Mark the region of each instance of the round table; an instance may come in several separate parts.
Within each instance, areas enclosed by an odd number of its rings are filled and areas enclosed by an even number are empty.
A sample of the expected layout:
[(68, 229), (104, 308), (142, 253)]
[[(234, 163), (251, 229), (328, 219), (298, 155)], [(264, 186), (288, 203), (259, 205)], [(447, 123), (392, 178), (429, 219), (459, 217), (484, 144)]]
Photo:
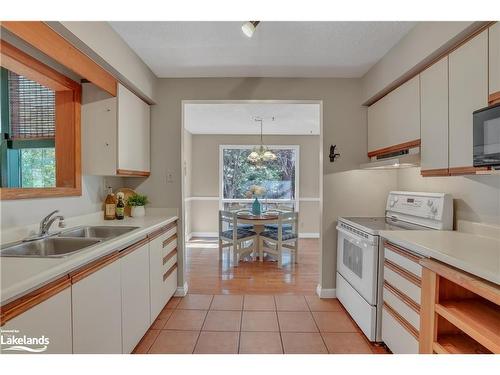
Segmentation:
[[(242, 213), (237, 215), (237, 222), (244, 224), (249, 224), (253, 225), (253, 231), (257, 232), (258, 237), (264, 230), (264, 226), (270, 224), (277, 224), (279, 218), (278, 214), (266, 214), (264, 213), (259, 215), (255, 215), (247, 213)], [(258, 239), (256, 246), (257, 254), (260, 254), (260, 242)]]

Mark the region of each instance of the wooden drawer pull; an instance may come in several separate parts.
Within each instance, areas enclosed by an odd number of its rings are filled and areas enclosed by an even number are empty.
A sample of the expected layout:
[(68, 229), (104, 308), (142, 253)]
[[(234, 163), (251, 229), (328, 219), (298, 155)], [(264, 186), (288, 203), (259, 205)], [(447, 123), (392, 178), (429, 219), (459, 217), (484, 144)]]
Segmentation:
[(143, 239), (119, 251), (119, 253), (120, 257), (123, 257), (138, 249), (150, 241), (149, 240), (147, 237)]
[(177, 268), (177, 263), (175, 263), (163, 276), (163, 281), (167, 281), (166, 280)]
[(177, 226), (177, 221), (173, 221), (175, 222), (170, 223), (154, 232), (150, 233), (148, 236), (149, 240), (152, 240), (158, 237), (167, 232), (173, 228)]
[(394, 287), (386, 281), (384, 281), (384, 287), (412, 309), (418, 314), (420, 314), (420, 305), (419, 305), (409, 297), (405, 294), (396, 288)]
[(175, 234), (173, 235), (167, 239), (163, 241), (163, 245), (162, 243), (163, 248), (165, 248), (167, 246), (176, 239), (177, 239), (177, 234)]
[(418, 264), (419, 262), (423, 257), (420, 257), (405, 250), (391, 243), (386, 241), (384, 245), (384, 247), (395, 253), (404, 257)]
[(390, 269), (405, 279), (419, 287), (421, 287), (421, 279), (418, 277), (401, 268), (397, 265), (389, 260), (385, 259), (384, 262), (384, 266)]
[(165, 265), (171, 258), (177, 254), (177, 248), (175, 248), (164, 257), (163, 258), (163, 265)]
[(400, 325), (408, 332), (418, 341), (419, 339), (419, 332), (405, 319), (400, 315), (390, 306), (385, 302), (384, 301), (383, 306), (386, 310), (393, 318), (397, 320)]

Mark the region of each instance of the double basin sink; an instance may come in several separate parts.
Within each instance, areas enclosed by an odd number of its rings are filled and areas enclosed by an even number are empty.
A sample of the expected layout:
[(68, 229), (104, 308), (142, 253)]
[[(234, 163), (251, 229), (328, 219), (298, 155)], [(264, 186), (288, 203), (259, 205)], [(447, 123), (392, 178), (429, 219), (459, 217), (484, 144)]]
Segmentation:
[(57, 234), (37, 240), (17, 242), (12, 244), (3, 246), (0, 250), (0, 256), (20, 257), (55, 258), (68, 256), (73, 253), (94, 245), (98, 243), (112, 239), (137, 229), (139, 227), (127, 226), (83, 226), (65, 230)]

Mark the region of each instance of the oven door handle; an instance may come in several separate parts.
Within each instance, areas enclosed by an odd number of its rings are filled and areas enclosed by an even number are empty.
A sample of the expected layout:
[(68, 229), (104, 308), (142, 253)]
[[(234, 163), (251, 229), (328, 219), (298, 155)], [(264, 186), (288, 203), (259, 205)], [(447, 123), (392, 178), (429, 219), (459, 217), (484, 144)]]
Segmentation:
[(336, 228), (338, 232), (339, 232), (347, 236), (349, 240), (357, 245), (363, 243), (368, 245), (371, 246), (375, 245), (375, 241), (370, 241), (366, 239), (362, 239), (358, 236), (355, 234), (350, 232), (339, 226), (336, 227)]

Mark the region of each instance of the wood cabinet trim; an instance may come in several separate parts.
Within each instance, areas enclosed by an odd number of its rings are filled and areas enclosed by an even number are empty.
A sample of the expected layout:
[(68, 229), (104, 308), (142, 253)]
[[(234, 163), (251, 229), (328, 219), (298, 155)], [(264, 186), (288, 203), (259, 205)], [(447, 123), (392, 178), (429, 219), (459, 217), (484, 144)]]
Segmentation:
[(420, 314), (420, 305), (419, 305), (409, 297), (401, 291), (386, 281), (384, 279), (384, 287), (397, 297), (399, 299), (407, 305), (418, 314)]
[(385, 266), (393, 271), (410, 282), (419, 287), (421, 287), (421, 279), (400, 267), (391, 261), (385, 258), (384, 262), (384, 266)]
[(146, 237), (137, 242), (119, 251), (119, 258), (124, 257), (136, 250), (140, 248), (146, 244), (149, 243), (149, 239)]
[(71, 279), (71, 283), (74, 284), (80, 281), (96, 272), (117, 260), (120, 256), (119, 251), (114, 252), (96, 260), (88, 264), (83, 266), (77, 270), (69, 274)]
[(163, 276), (163, 281), (165, 282), (172, 273), (176, 270), (178, 265), (177, 264), (176, 262)]
[(119, 176), (126, 176), (145, 177), (149, 177), (151, 172), (147, 171), (129, 170), (123, 169), (117, 169), (116, 174)]
[(117, 95), (117, 80), (108, 72), (47, 25), (44, 21), (2, 21), (1, 26), (53, 59), (96, 85), (113, 96)]
[(177, 255), (177, 248), (175, 248), (164, 257), (163, 258), (163, 265), (165, 265), (170, 259), (176, 255)]
[(492, 105), (500, 103), (500, 91), (498, 92), (496, 92), (489, 95), (488, 100), (489, 105)]
[(399, 144), (371, 151), (370, 150), (367, 154), (369, 158), (387, 154), (395, 152), (401, 151), (412, 148), (418, 147), (422, 144), (420, 139), (415, 139), (417, 140), (414, 140)]
[(418, 341), (419, 339), (419, 332), (405, 319), (398, 313), (389, 305), (384, 301), (383, 306), (386, 310), (393, 318), (397, 320), (400, 325)]
[(156, 238), (169, 231), (177, 226), (177, 222), (176, 220), (159, 229), (147, 235), (150, 241)]
[(413, 262), (419, 264), (420, 259), (424, 258), (422, 257), (414, 254), (392, 243), (385, 240), (384, 247), (393, 252), (408, 259)]
[(45, 285), (7, 304), (0, 307), (0, 326), (3, 326), (7, 322), (43, 302), (67, 288), (71, 286), (71, 281), (68, 274)]
[(170, 237), (164, 240), (162, 244), (162, 246), (163, 248), (167, 247), (170, 243), (177, 239), (177, 233), (174, 234)]
[(442, 168), (438, 169), (433, 169), (421, 170), (421, 173), (422, 177), (432, 177), (449, 176), (449, 168)]
[(467, 167), (450, 167), (449, 170), (449, 175), (451, 176), (472, 175), (476, 174), (478, 172), (482, 172), (490, 170), (490, 168), (488, 167), (477, 167), (469, 166)]

